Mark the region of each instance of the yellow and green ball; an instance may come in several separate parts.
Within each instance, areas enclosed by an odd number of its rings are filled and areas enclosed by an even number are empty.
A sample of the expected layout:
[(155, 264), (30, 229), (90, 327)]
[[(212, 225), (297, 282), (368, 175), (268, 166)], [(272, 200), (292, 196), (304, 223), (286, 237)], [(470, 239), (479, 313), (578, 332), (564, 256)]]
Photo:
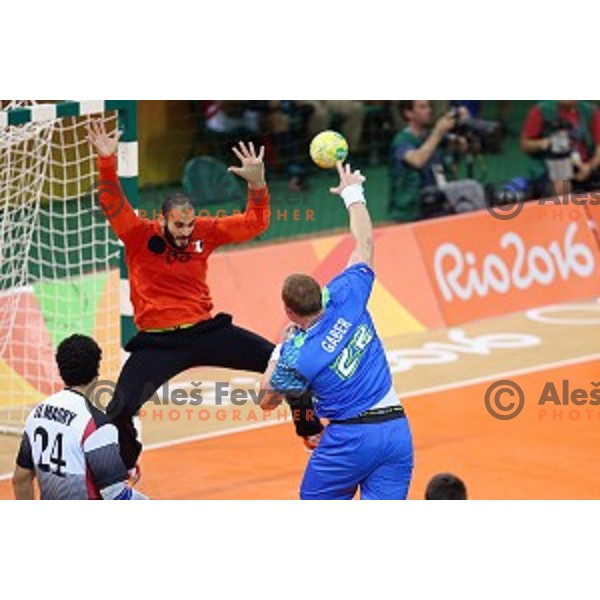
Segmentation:
[(310, 155), (315, 164), (320, 167), (326, 169), (330, 169), (335, 167), (336, 161), (344, 161), (348, 155), (348, 145), (346, 139), (339, 133), (331, 130), (327, 130), (316, 135), (313, 139), (310, 145)]

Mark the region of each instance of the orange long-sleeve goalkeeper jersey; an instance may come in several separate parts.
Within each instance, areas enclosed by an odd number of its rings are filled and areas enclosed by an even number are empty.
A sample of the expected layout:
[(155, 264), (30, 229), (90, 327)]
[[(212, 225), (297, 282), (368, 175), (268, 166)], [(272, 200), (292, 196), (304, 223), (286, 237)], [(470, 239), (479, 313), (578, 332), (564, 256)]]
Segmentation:
[[(119, 184), (116, 167), (116, 156), (98, 158), (101, 183), (99, 193), (101, 206), (115, 233), (123, 241), (129, 276), (131, 301), (133, 306), (135, 323), (139, 330), (160, 329), (195, 323), (210, 318), (213, 305), (206, 279), (208, 258), (218, 246), (250, 240), (266, 230), (269, 224), (269, 197), (267, 188), (248, 191), (248, 202), (244, 213), (218, 218), (197, 216), (190, 242), (186, 249), (177, 250), (166, 242), (162, 225), (157, 221), (140, 218), (136, 215)], [(118, 188), (120, 197), (115, 193)]]

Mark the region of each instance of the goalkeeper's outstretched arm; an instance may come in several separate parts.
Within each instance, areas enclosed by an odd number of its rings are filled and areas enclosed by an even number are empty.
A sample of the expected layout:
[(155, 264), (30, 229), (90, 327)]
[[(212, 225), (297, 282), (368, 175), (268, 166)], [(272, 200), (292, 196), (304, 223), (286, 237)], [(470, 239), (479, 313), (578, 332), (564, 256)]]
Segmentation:
[(232, 149), (242, 166), (231, 166), (228, 170), (247, 182), (248, 186), (248, 201), (244, 213), (221, 218), (215, 220), (215, 239), (217, 244), (240, 243), (253, 239), (262, 233), (268, 228), (270, 220), (269, 194), (265, 178), (264, 153), (264, 147), (260, 147), (257, 153), (252, 142), (247, 145), (241, 140), (237, 146)]
[(98, 194), (101, 207), (116, 235), (123, 241), (141, 222), (126, 197), (119, 180), (117, 173), (117, 151), (121, 131), (116, 131), (111, 134), (107, 133), (103, 121), (97, 121), (90, 124), (87, 128), (87, 139), (94, 148), (98, 158), (99, 180), (95, 185), (95, 190)]
[(367, 179), (357, 170), (353, 172), (349, 164), (344, 166), (338, 160), (337, 167), (340, 178), (340, 184), (335, 188), (329, 189), (333, 194), (340, 195), (344, 201), (349, 212), (350, 224), (350, 229), (355, 241), (355, 246), (347, 266), (351, 266), (358, 263), (365, 263), (372, 267), (373, 257), (373, 229), (364, 194), (363, 184)]

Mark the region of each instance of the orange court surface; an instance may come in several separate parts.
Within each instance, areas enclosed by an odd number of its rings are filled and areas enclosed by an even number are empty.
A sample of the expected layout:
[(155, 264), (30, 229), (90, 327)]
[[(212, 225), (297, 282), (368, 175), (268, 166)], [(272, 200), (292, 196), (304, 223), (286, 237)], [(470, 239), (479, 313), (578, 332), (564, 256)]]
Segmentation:
[[(597, 345), (600, 334), (600, 303), (590, 300), (489, 319), (458, 327), (416, 333), (384, 340), (397, 389), (407, 410), (415, 442), (415, 470), (409, 498), (421, 499), (429, 477), (441, 471), (452, 471), (465, 480), (471, 499), (591, 499), (600, 497), (600, 478), (596, 455), (600, 440), (600, 402), (596, 406), (593, 391), (600, 387), (600, 356)], [(200, 369), (182, 374), (171, 386), (189, 387), (189, 382), (201, 380), (204, 401), (201, 407), (173, 408), (147, 402), (142, 424), (145, 447), (141, 463), (143, 476), (138, 488), (156, 499), (295, 499), (309, 455), (282, 412), (264, 420), (261, 411), (251, 402), (237, 408), (226, 401), (218, 408), (211, 394), (215, 382), (230, 382), (233, 386), (252, 389), (258, 380), (257, 375), (221, 370)], [(512, 380), (522, 388), (525, 401), (522, 412), (512, 419), (500, 420), (488, 413), (485, 402), (486, 389), (496, 380)], [(0, 435), (0, 499), (12, 498), (9, 476), (18, 444), (18, 438)], [(565, 380), (571, 394), (577, 387), (589, 393), (586, 402), (564, 404)], [(554, 384), (557, 396), (553, 402), (538, 403), (546, 386)], [(515, 399), (507, 395), (500, 399), (501, 406), (507, 407)]]

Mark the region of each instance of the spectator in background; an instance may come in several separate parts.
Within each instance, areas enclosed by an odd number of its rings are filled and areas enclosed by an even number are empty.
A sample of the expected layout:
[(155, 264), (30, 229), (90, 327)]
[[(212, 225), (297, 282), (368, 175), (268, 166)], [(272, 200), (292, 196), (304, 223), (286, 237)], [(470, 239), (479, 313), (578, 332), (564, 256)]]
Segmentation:
[(206, 128), (214, 133), (230, 134), (236, 139), (249, 133), (254, 134), (258, 133), (259, 127), (257, 111), (249, 107), (247, 101), (202, 100), (201, 104)]
[[(430, 102), (432, 109), (432, 120), (437, 121), (442, 116), (448, 112), (450, 108), (450, 101), (446, 100), (431, 100)], [(391, 108), (393, 116), (393, 122), (396, 129), (399, 130), (407, 126), (405, 119), (400, 110), (400, 105), (402, 101), (392, 101), (392, 106)]]
[(469, 118), (466, 109), (462, 108), (447, 112), (439, 118), (430, 131), (430, 127), (433, 121), (432, 104), (429, 100), (400, 101), (399, 111), (407, 125), (395, 137), (392, 143), (391, 160), (391, 191), (388, 209), (389, 217), (395, 221), (408, 222), (435, 216), (485, 207), (483, 187), (472, 178), (448, 182), (445, 161), (446, 150), (453, 148), (463, 152), (467, 151), (467, 141), (462, 137), (451, 133), (457, 124), (457, 118), (464, 119)]
[(589, 102), (568, 100), (559, 101), (543, 101), (532, 107), (524, 123), (521, 138), (521, 149), (536, 161), (533, 174), (536, 196), (568, 193), (572, 191), (588, 191), (600, 186), (600, 110)]
[(429, 482), (426, 489), (425, 496), (425, 500), (467, 500), (467, 490), (463, 481), (456, 476), (450, 473), (440, 473), (432, 478)]
[(299, 144), (301, 140), (293, 134), (290, 116), (282, 102), (274, 100), (227, 101), (217, 100), (201, 101), (205, 127), (210, 131), (223, 137), (223, 142), (229, 152), (229, 147), (235, 144), (240, 137), (254, 137), (260, 145), (264, 145), (266, 149), (266, 161), (275, 172), (279, 169), (283, 169), (287, 172), (289, 189), (294, 192), (299, 192), (306, 188), (306, 169), (302, 166), (299, 156)]

